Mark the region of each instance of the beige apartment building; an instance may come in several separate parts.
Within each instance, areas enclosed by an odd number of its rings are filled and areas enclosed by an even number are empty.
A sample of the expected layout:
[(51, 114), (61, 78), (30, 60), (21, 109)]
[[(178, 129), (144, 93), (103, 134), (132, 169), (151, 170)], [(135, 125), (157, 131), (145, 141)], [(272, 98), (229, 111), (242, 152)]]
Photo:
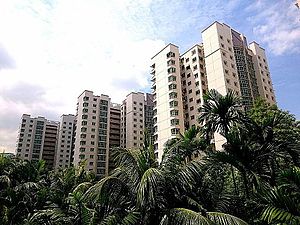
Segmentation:
[(115, 167), (115, 164), (112, 155), (116, 147), (120, 147), (120, 142), (121, 122), (121, 104), (111, 103), (110, 110), (110, 123), (109, 142), (109, 165), (108, 172), (112, 171)]
[(16, 156), (25, 160), (33, 161), (44, 160), (46, 164), (47, 168), (52, 169), (55, 163), (55, 158), (58, 135), (59, 122), (47, 120), (46, 118), (42, 117), (32, 117), (27, 114), (22, 114), (21, 122), (18, 134), (17, 147), (16, 152)]
[(74, 139), (73, 137), (75, 122), (75, 115), (70, 114), (66, 115), (65, 114), (61, 116), (61, 120), (60, 122), (58, 139), (56, 155), (55, 160), (55, 167), (56, 169), (69, 167), (71, 163), (71, 159), (73, 144)]
[(203, 103), (203, 96), (208, 90), (208, 85), (205, 68), (204, 53), (202, 45), (195, 45), (180, 56), (181, 79), (182, 89), (182, 95), (184, 115), (185, 130), (194, 125), (198, 126), (199, 124), (198, 120), (197, 120), (199, 113), (200, 108)]
[(139, 148), (143, 146), (144, 131), (147, 127), (150, 136), (153, 130), (153, 125), (152, 121), (153, 115), (153, 96), (147, 93), (145, 94), (141, 92), (132, 92), (127, 95), (125, 100), (123, 102), (121, 108), (121, 147), (126, 148)]
[[(246, 37), (225, 24), (215, 22), (202, 31), (203, 44), (195, 45), (180, 56), (178, 46), (169, 44), (154, 56), (151, 63), (151, 78), (154, 97), (154, 144), (157, 155), (160, 161), (163, 152), (164, 144), (168, 140), (177, 136), (179, 132), (183, 133), (185, 129), (198, 124), (199, 110), (203, 102), (203, 96), (209, 89), (215, 89), (224, 96), (230, 91), (241, 97), (243, 109), (248, 110), (252, 107), (254, 100), (260, 97), (264, 99), (270, 104), (276, 104), (275, 96), (264, 48), (263, 50), (255, 41), (248, 45)], [(224, 142), (223, 137), (216, 133), (214, 139), (216, 149), (221, 149)]]
[(269, 69), (264, 49), (259, 46), (256, 42), (253, 42), (248, 46), (246, 37), (233, 29), (228, 25), (215, 22), (202, 31), (203, 44), (204, 48), (206, 69), (209, 89), (217, 89), (221, 94), (225, 94), (229, 91), (233, 91), (242, 98), (242, 103), (246, 110), (251, 108), (254, 100), (260, 96), (261, 97), (271, 104), (276, 104), (274, 92), (271, 81)]
[(156, 156), (161, 160), (163, 152), (164, 145), (169, 139), (174, 138), (180, 133), (184, 132), (184, 122), (183, 118), (184, 114), (183, 110), (182, 93), (181, 79), (180, 66), (179, 62), (180, 58), (178, 47), (172, 44), (168, 44), (165, 48), (152, 57), (151, 61), (151, 75), (152, 87), (154, 98), (153, 97), (154, 105), (153, 115), (154, 131), (154, 148), (156, 152)]
[(78, 98), (76, 120), (74, 148), (73, 162), (75, 166), (84, 161), (86, 164), (86, 169), (89, 171), (93, 171), (99, 178), (108, 175), (109, 169), (109, 155), (110, 147), (117, 146), (119, 142), (118, 133), (120, 120), (119, 117), (120, 113), (119, 106), (111, 103), (109, 96), (101, 94), (100, 96), (95, 95), (92, 91), (85, 90)]

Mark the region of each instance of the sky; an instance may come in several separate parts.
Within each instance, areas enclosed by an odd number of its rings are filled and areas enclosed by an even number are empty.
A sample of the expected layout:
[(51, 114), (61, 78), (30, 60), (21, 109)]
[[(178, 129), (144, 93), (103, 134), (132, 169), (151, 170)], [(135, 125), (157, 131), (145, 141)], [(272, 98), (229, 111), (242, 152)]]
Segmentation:
[(253, 39), (265, 48), (278, 105), (282, 109), (290, 111), (300, 120), (300, 11), (294, 4), (295, 0), (152, 0), (0, 0), (0, 151), (14, 152), (20, 120), (23, 113), (45, 117), (51, 120), (59, 120), (62, 114), (75, 114), (77, 98), (84, 90), (93, 90), (95, 95), (108, 94), (114, 102), (120, 103), (130, 91), (150, 91), (150, 58), (170, 42), (180, 47), (180, 52), (183, 52), (193, 45), (201, 42), (201, 31), (215, 21), (223, 22), (245, 35), (250, 43)]

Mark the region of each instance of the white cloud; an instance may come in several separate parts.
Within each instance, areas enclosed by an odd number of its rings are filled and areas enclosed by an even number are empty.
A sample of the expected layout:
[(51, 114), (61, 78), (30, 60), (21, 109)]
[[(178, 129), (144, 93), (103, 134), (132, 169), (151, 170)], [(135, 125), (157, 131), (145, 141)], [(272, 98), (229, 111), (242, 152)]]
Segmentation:
[[(196, 2), (191, 0), (183, 1), (172, 0), (168, 1), (156, 0), (111, 0), (107, 1), (91, 0), (43, 0), (39, 1), (29, 0), (0, 0), (0, 44), (5, 50), (5, 56), (9, 56), (13, 64), (13, 68), (7, 66), (0, 70), (0, 104), (2, 111), (0, 115), (0, 147), (13, 151), (20, 117), (23, 113), (46, 116), (50, 119), (59, 119), (59, 115), (65, 113), (75, 113), (76, 101), (79, 94), (84, 90), (91, 90), (98, 94), (109, 94), (113, 102), (120, 102), (130, 91), (146, 89), (149, 85), (149, 72), (150, 58), (165, 45), (165, 41), (174, 40), (187, 36), (192, 29), (198, 30), (199, 34), (195, 39), (200, 41), (200, 30), (214, 20), (220, 19), (229, 16), (240, 0), (229, 0), (226, 5), (222, 0), (213, 1), (207, 0)], [(26, 87), (38, 88), (41, 92), (30, 92), (21, 94), (26, 91)], [(19, 101), (11, 100), (15, 98), (28, 98)], [(37, 101), (29, 102), (30, 97)], [(40, 95), (37, 99), (35, 95)]]
[(259, 0), (250, 5), (247, 10), (255, 15), (248, 18), (249, 22), (254, 26), (253, 31), (257, 38), (267, 45), (268, 49), (270, 49), (272, 53), (276, 55), (280, 55), (288, 53), (300, 53), (300, 14), (298, 9), (294, 5), (293, 1), (287, 0), (271, 1), (263, 0)]

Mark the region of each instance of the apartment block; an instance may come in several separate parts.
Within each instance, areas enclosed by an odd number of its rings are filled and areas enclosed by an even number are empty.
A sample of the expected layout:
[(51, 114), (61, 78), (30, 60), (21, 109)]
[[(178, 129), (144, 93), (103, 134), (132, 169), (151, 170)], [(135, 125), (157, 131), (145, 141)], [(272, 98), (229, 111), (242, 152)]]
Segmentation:
[(170, 139), (175, 137), (184, 131), (184, 122), (183, 118), (184, 114), (183, 109), (182, 95), (181, 76), (180, 67), (179, 63), (180, 59), (179, 51), (178, 47), (172, 44), (168, 44), (165, 48), (152, 57), (151, 62), (151, 76), (153, 94), (154, 108), (153, 120), (154, 126), (154, 148), (159, 161), (162, 157), (164, 144)]
[(45, 160), (47, 168), (52, 169), (55, 163), (55, 158), (58, 135), (59, 122), (47, 120), (46, 118), (42, 117), (38, 117), (34, 118), (27, 114), (23, 114), (21, 120), (17, 143), (16, 156), (23, 159), (31, 161)]
[(258, 88), (259, 96), (264, 99), (270, 104), (276, 104), (276, 102), (275, 95), (271, 78), (268, 64), (267, 59), (265, 52), (265, 51), (266, 50), (259, 46), (260, 45), (255, 42), (251, 42), (249, 46), (250, 52), (252, 55), (252, 59), (254, 66), (254, 67), (257, 83)]
[(206, 68), (208, 81), (208, 88), (217, 90), (222, 94), (226, 94), (229, 90), (233, 91), (242, 98), (242, 104), (246, 110), (250, 109), (255, 99), (261, 97), (271, 104), (276, 104), (274, 92), (271, 81), (269, 69), (264, 49), (259, 46), (256, 42), (253, 42), (248, 46), (247, 40), (245, 36), (234, 30), (228, 25), (215, 22), (202, 31), (203, 44), (204, 48)]
[(71, 162), (71, 158), (74, 138), (73, 137), (75, 122), (75, 115), (69, 114), (67, 115), (62, 115), (61, 118), (59, 129), (57, 148), (55, 160), (55, 168), (65, 168), (70, 166)]
[(73, 164), (77, 165), (83, 161), (86, 163), (86, 169), (89, 171), (93, 171), (98, 177), (102, 177), (108, 174), (109, 157), (109, 153), (110, 115), (110, 104), (111, 104), (109, 96), (103, 94), (99, 96), (93, 94), (93, 92), (86, 90), (78, 97), (76, 120), (76, 125), (74, 147)]
[(109, 141), (109, 145), (110, 149), (116, 147), (120, 147), (120, 139), (121, 121), (121, 104), (111, 103), (110, 108), (110, 126)]
[(180, 56), (181, 79), (182, 91), (182, 95), (184, 115), (184, 119), (185, 129), (187, 129), (192, 126), (199, 126), (198, 117), (200, 108), (203, 103), (203, 96), (208, 90), (208, 84), (206, 74), (204, 56), (203, 45), (195, 45)]
[[(175, 137), (180, 133), (192, 126), (199, 125), (197, 118), (199, 117), (200, 109), (203, 103), (203, 96), (209, 89), (215, 89), (224, 96), (230, 91), (241, 97), (243, 110), (248, 110), (252, 107), (254, 100), (259, 97), (264, 99), (270, 104), (276, 104), (275, 96), (268, 65), (264, 49), (255, 42), (248, 45), (247, 38), (242, 34), (236, 31), (229, 26), (218, 22), (215, 22), (202, 31), (203, 44), (196, 44), (180, 56), (178, 47), (173, 44), (169, 44), (154, 56), (151, 63), (151, 77), (154, 100), (154, 144), (157, 155), (160, 161), (163, 151), (164, 145), (166, 141)], [(221, 149), (225, 139), (217, 132), (214, 136), (215, 145), (216, 149)]]
[(147, 93), (145, 93), (144, 111), (144, 122), (145, 130), (146, 128), (148, 133), (151, 140), (152, 144), (154, 144), (153, 139), (154, 130), (153, 117), (153, 111), (154, 107), (153, 94)]
[(147, 127), (152, 133), (151, 127), (152, 123), (153, 107), (153, 96), (150, 94), (145, 94), (141, 92), (133, 92), (128, 94), (122, 104), (121, 109), (121, 147), (126, 148), (139, 148), (143, 146), (144, 131)]
[(114, 161), (112, 155), (115, 148), (120, 147), (120, 143), (121, 121), (121, 104), (111, 103), (110, 108), (110, 123), (109, 142), (109, 169), (108, 167), (109, 172), (113, 170), (115, 167)]

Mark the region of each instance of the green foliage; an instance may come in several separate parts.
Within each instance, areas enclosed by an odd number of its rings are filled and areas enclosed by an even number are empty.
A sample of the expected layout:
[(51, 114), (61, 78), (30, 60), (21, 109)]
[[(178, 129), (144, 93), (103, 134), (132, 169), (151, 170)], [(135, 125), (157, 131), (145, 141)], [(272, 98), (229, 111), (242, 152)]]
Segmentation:
[[(106, 177), (98, 181), (93, 174), (85, 171), (84, 163), (78, 166), (56, 171), (47, 171), (43, 161), (34, 163), (17, 159), (11, 159), (0, 155), (0, 224), (7, 225), (45, 225), (183, 225), (187, 224), (230, 225), (241, 225), (252, 224), (256, 225), (275, 224), (295, 225), (300, 223), (300, 127), (293, 115), (280, 110), (275, 106), (270, 106), (261, 100), (257, 101), (249, 112), (243, 112), (238, 99), (231, 92), (224, 97), (213, 89), (207, 95), (199, 117), (202, 127), (192, 127), (176, 138), (167, 141), (161, 163), (157, 161), (149, 136), (146, 131), (142, 149), (129, 149), (115, 148), (112, 154), (112, 160), (115, 169)], [(211, 144), (214, 132), (219, 132), (226, 141), (222, 151), (215, 151)]]

